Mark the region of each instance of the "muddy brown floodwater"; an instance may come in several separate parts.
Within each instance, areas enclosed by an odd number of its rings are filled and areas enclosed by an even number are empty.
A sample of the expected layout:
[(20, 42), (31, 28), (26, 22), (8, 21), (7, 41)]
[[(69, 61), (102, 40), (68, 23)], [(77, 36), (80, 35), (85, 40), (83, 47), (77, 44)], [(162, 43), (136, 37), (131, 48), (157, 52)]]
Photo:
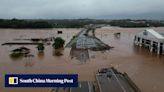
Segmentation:
[[(139, 32), (144, 30), (146, 28), (127, 28), (109, 27), (105, 27), (96, 30), (96, 36), (109, 45), (116, 47), (109, 51), (104, 52), (98, 51), (94, 52), (89, 50), (89, 55), (90, 59), (87, 62), (83, 63), (75, 59), (71, 59), (70, 54), (70, 48), (64, 48), (64, 55), (59, 57), (53, 55), (53, 49), (51, 45), (45, 47), (44, 54), (38, 54), (36, 46), (25, 46), (31, 49), (31, 53), (35, 56), (34, 57), (28, 58), (12, 59), (9, 55), (11, 50), (21, 46), (0, 46), (0, 92), (50, 92), (52, 88), (4, 88), (4, 75), (7, 74), (46, 74), (67, 73), (69, 74), (74, 73), (79, 75), (79, 80), (84, 81), (82, 80), (89, 81), (95, 81), (95, 74), (99, 68), (114, 66), (117, 69), (122, 72), (126, 72), (129, 76), (136, 84), (140, 88), (142, 92), (164, 92), (164, 56), (159, 56), (154, 53), (151, 53), (146, 49), (133, 46), (133, 38), (135, 34)], [(0, 29), (0, 44), (13, 41), (13, 39), (20, 38), (42, 37), (46, 37), (59, 36), (65, 39), (67, 44), (69, 42), (73, 35), (77, 34), (81, 29)], [(121, 36), (116, 38), (113, 34), (117, 32), (121, 32)], [(153, 28), (153, 29), (164, 32), (164, 28)], [(62, 30), (64, 34), (57, 35), (57, 30)]]

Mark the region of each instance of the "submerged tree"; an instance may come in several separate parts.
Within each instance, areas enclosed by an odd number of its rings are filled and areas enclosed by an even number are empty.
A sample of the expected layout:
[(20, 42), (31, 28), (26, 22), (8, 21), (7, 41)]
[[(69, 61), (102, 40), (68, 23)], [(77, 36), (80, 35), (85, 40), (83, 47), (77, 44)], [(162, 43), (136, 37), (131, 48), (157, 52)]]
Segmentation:
[(58, 37), (54, 39), (53, 47), (55, 50), (55, 55), (59, 56), (63, 55), (62, 52), (64, 46), (65, 40), (60, 37)]
[(43, 52), (45, 48), (43, 43), (39, 43), (37, 47), (39, 52)]
[(58, 37), (54, 39), (54, 44), (53, 45), (54, 49), (57, 49), (65, 47), (64, 46), (65, 40), (64, 40), (60, 37)]

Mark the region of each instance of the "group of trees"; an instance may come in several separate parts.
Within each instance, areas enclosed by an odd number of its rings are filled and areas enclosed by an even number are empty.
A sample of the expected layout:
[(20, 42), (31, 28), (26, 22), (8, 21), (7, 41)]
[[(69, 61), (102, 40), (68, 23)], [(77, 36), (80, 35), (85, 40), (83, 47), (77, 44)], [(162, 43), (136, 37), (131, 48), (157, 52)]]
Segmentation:
[(64, 19), (62, 20), (49, 20), (49, 22), (53, 24), (54, 28), (81, 28), (85, 26), (85, 25), (92, 24), (106, 24), (108, 23), (102, 20), (87, 19)]
[(126, 27), (148, 27), (148, 25), (144, 23), (140, 22), (142, 23), (133, 22), (128, 20), (114, 20), (110, 22), (110, 25), (113, 26)]
[(60, 19), (56, 20), (52, 19), (53, 20), (25, 20), (15, 19), (15, 18), (10, 20), (8, 19), (0, 19), (0, 28), (81, 28), (85, 26), (85, 25), (92, 24), (108, 24), (110, 23), (103, 20), (99, 20), (87, 19), (65, 19), (61, 20), (63, 19), (59, 20)]
[(49, 22), (40, 20), (41, 21), (35, 21), (21, 20), (15, 19), (7, 20), (1, 19), (0, 22), (0, 28), (53, 28), (53, 25), (50, 23)]
[(0, 19), (0, 28), (81, 28), (85, 26), (85, 25), (92, 24), (107, 24), (112, 26), (127, 27), (151, 27), (151, 26), (155, 27), (159, 27), (164, 26), (164, 22), (160, 21), (150, 20), (132, 20), (128, 19), (118, 20), (104, 20), (88, 19), (71, 19), (55, 20), (27, 20), (13, 19), (9, 20), (5, 19)]
[[(63, 50), (65, 42), (65, 40), (60, 37), (58, 37), (54, 39), (54, 41), (53, 45), (52, 45), (55, 51), (55, 55), (59, 56), (63, 54), (62, 53), (61, 51)], [(39, 52), (39, 53), (43, 53), (45, 48), (43, 43), (38, 43), (37, 47)]]
[(164, 23), (160, 21), (145, 20), (132, 20), (129, 19), (125, 20), (114, 20), (110, 22), (110, 25), (113, 26), (126, 27), (160, 27), (164, 26)]

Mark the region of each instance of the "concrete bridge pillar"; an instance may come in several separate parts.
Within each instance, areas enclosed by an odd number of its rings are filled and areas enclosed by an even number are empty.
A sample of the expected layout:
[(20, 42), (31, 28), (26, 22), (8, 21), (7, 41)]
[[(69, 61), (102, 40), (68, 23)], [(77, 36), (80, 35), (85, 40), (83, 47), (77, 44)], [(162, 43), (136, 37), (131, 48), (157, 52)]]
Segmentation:
[(146, 39), (143, 39), (143, 43), (145, 47), (146, 45)]
[(151, 41), (150, 46), (150, 52), (153, 52), (153, 41)]
[(158, 42), (157, 51), (158, 56), (160, 53), (160, 42)]
[(137, 39), (139, 39), (135, 36), (134, 40), (134, 44), (137, 45), (138, 41)]
[(140, 38), (139, 46), (142, 47), (142, 38)]
[(163, 45), (163, 49), (162, 54), (164, 54), (164, 42)]

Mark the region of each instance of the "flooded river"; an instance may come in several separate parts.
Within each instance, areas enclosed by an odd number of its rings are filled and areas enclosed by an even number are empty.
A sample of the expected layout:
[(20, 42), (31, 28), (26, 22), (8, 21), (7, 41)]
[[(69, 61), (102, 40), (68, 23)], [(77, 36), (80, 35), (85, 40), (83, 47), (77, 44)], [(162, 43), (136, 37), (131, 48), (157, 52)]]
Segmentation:
[[(51, 92), (51, 88), (4, 88), (4, 75), (7, 74), (48, 74), (65, 73), (72, 74), (70, 73), (79, 74), (79, 81), (95, 81), (95, 74), (99, 68), (114, 66), (117, 69), (122, 72), (126, 72), (129, 76), (136, 84), (140, 88), (142, 92), (164, 92), (164, 56), (159, 56), (154, 53), (150, 53), (148, 49), (138, 47), (133, 45), (133, 39), (135, 34), (144, 30), (146, 28), (128, 28), (109, 27), (105, 27), (96, 30), (96, 36), (100, 39), (105, 43), (109, 45), (114, 47), (112, 50), (103, 52), (101, 51), (89, 51), (89, 60), (84, 63), (81, 62), (75, 58), (72, 59), (70, 55), (71, 48), (65, 48), (62, 56), (54, 56), (52, 45), (45, 46), (44, 54), (38, 54), (38, 51), (35, 45), (31, 45), (25, 46), (31, 49), (31, 52), (35, 57), (14, 59), (9, 56), (10, 51), (21, 46), (12, 45), (14, 46), (0, 46), (0, 92), (30, 92), (28, 91), (35, 92)], [(0, 29), (0, 44), (7, 42), (17, 42), (13, 40), (16, 39), (39, 38), (52, 37), (52, 36), (56, 37), (59, 36), (66, 40), (66, 43), (68, 43), (72, 37), (82, 30), (80, 29)], [(121, 32), (120, 38), (113, 35), (113, 34), (118, 32)], [(153, 28), (153, 29), (164, 32), (164, 28)], [(57, 34), (57, 30), (62, 30), (64, 34)]]

